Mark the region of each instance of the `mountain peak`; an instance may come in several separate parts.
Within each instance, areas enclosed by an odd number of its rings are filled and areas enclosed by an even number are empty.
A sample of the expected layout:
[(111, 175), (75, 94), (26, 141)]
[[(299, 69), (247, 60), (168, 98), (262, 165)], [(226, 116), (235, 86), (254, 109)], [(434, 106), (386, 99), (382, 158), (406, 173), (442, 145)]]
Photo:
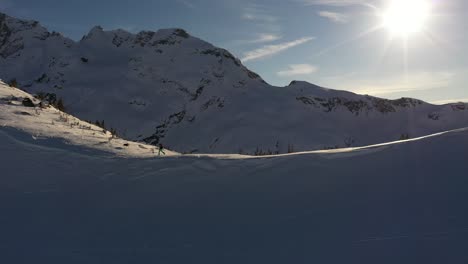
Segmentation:
[(84, 36), (83, 36), (82, 40), (84, 40), (91, 39), (95, 37), (103, 34), (104, 33), (104, 29), (101, 26), (97, 25), (98, 26), (94, 26), (89, 32), (89, 33)]
[(305, 81), (293, 80), (293, 82), (292, 80), (288, 86), (317, 86), (315, 85)]
[(100, 26), (94, 26), (82, 39), (82, 41), (91, 40), (100, 40), (104, 39), (108, 40), (103, 42), (112, 41), (116, 46), (120, 46), (126, 42), (131, 41), (135, 42), (131, 44), (137, 44), (144, 47), (151, 43), (152, 45), (155, 41), (164, 44), (172, 44), (179, 43), (185, 39), (192, 37), (184, 30), (179, 28), (175, 28), (161, 29), (157, 31), (143, 30), (137, 33), (132, 33), (126, 30), (122, 29), (118, 29), (106, 31)]
[(95, 26), (90, 30), (91, 31), (87, 34), (100, 33), (98, 32), (102, 32), (105, 30), (99, 25)]
[(168, 28), (166, 29), (160, 29), (156, 32), (155, 33), (162, 36), (174, 36), (184, 38), (189, 38), (190, 36), (184, 29), (178, 28)]
[(40, 27), (40, 25), (38, 21), (31, 20), (27, 20), (15, 18), (8, 15), (0, 12), (0, 27), (2, 31), (7, 30), (11, 32), (16, 32), (29, 30), (35, 28)]
[(306, 81), (302, 81), (294, 80), (287, 86), (290, 87), (303, 89), (302, 88), (312, 89), (316, 89), (322, 91), (331, 91), (331, 89), (326, 88), (310, 83)]

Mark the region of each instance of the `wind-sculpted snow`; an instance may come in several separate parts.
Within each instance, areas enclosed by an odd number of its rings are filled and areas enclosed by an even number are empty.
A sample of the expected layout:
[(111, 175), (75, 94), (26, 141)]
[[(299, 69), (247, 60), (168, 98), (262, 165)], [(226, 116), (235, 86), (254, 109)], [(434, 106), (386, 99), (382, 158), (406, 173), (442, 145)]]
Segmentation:
[(468, 179), (468, 131), (461, 130), (412, 141), (361, 149), (253, 159), (191, 156), (141, 159), (120, 158), (99, 152), (91, 146), (68, 144), (53, 138), (35, 140), (26, 132), (0, 127), (0, 263), (114, 263), (338, 263), (403, 263), (466, 263), (468, 246)]
[(82, 40), (75, 42), (57, 33), (49, 32), (37, 22), (21, 20), (0, 15), (0, 78), (7, 82), (12, 82), (32, 94), (44, 93), (53, 94), (62, 99), (69, 112), (80, 119), (94, 122), (104, 120), (107, 125), (115, 129), (123, 138), (141, 141), (155, 145), (161, 143), (176, 151), (184, 153), (233, 153), (259, 155), (361, 146), (421, 136), (468, 126), (468, 107), (464, 103), (440, 106), (431, 105), (416, 99), (404, 98), (397, 100), (389, 100), (323, 88), (304, 82), (295, 81), (286, 87), (276, 87), (269, 85), (259, 76), (242, 65), (241, 61), (229, 52), (192, 36), (182, 29), (165, 29), (154, 32), (148, 31), (132, 34), (123, 30), (106, 31), (101, 27), (94, 27)]

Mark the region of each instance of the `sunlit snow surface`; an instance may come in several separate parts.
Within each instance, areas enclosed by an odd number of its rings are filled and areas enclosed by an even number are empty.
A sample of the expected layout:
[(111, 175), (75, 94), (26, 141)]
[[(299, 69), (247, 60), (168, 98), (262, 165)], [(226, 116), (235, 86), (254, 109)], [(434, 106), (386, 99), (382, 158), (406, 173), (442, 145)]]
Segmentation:
[[(361, 149), (254, 159), (237, 156), (228, 159), (224, 156), (204, 157), (174, 155), (163, 159), (135, 154), (128, 150), (88, 143), (94, 139), (84, 136), (82, 143), (65, 125), (53, 135), (46, 135), (61, 126), (58, 121), (49, 129), (44, 129), (45, 124), (29, 127), (19, 122), (0, 127), (0, 263), (256, 263), (468, 263), (468, 131), (460, 130), (413, 141)], [(0, 124), (12, 122), (5, 113), (13, 105), (2, 105)], [(16, 105), (20, 112), (26, 108)], [(41, 112), (40, 118), (49, 115)]]
[[(157, 148), (143, 143), (135, 143), (113, 137), (110, 132), (106, 131), (101, 128), (78, 119), (70, 115), (63, 113), (52, 107), (43, 108), (37, 107), (36, 108), (24, 107), (21, 103), (23, 98), (29, 98), (33, 100), (38, 104), (40, 101), (34, 99), (31, 95), (13, 87), (9, 87), (0, 81), (0, 126), (7, 127), (13, 127), (30, 133), (33, 138), (40, 141), (42, 137), (49, 137), (62, 139), (73, 145), (86, 146), (94, 149), (116, 154), (120, 156), (133, 157), (154, 157), (158, 152)], [(168, 156), (177, 154), (167, 150)]]

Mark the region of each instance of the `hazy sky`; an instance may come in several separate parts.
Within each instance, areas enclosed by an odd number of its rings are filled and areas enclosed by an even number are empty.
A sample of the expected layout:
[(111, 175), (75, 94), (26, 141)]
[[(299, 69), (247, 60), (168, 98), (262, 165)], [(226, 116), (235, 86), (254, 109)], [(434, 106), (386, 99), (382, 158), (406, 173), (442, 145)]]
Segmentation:
[(376, 14), (384, 10), (391, 0), (157, 0), (114, 0), (110, 1), (98, 0), (0, 0), (0, 10), (10, 15), (39, 21), (51, 30), (58, 31), (77, 41), (95, 25), (100, 25), (107, 29), (121, 28), (134, 32), (178, 27), (186, 29), (193, 35), (229, 50), (242, 60), (246, 66), (258, 73), (269, 83), (282, 86), (293, 80), (305, 80), (322, 86), (391, 98), (414, 97), (433, 102), (448, 100), (468, 100), (468, 53), (464, 51), (468, 45), (468, 0), (425, 0), (431, 4), (431, 14), (425, 23), (423, 32), (409, 34), (405, 46), (402, 36), (391, 39), (389, 30), (382, 28), (368, 32), (383, 22)]

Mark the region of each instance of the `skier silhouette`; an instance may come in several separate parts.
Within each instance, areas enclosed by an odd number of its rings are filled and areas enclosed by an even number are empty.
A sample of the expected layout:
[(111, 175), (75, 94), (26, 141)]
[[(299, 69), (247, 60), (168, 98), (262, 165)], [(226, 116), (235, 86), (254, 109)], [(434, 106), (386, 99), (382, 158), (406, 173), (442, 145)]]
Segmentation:
[(158, 156), (162, 155), (160, 154), (163, 153), (161, 154), (166, 155), (165, 151), (164, 153), (164, 148), (162, 144), (160, 142), (158, 146), (159, 148)]

